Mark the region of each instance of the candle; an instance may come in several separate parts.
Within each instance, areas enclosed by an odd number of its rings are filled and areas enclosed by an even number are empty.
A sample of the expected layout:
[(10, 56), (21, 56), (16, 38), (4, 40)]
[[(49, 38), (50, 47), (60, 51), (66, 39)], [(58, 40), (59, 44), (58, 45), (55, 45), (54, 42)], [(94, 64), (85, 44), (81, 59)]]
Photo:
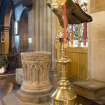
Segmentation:
[(67, 20), (67, 13), (66, 2), (64, 5), (64, 46), (66, 43), (67, 33), (66, 32)]
[(84, 39), (84, 47), (86, 47), (86, 43), (87, 31), (87, 23), (85, 21), (84, 25), (84, 29), (83, 33)]
[(71, 38), (71, 47), (73, 47), (73, 41), (74, 37), (73, 28), (73, 23), (71, 26), (71, 36), (70, 34)]

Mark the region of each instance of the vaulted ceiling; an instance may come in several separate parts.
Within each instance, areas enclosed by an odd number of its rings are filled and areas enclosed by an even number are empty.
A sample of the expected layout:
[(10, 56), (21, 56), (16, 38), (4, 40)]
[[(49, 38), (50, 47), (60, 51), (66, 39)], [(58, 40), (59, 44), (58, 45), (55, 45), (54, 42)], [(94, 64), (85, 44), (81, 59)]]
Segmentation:
[(5, 16), (8, 12), (9, 8), (12, 8), (14, 11), (16, 7), (22, 4), (23, 6), (24, 8), (24, 6), (28, 8), (29, 10), (31, 6), (32, 8), (32, 0), (0, 0), (0, 24), (1, 28), (0, 26), (0, 32), (1, 32), (3, 24), (4, 24), (3, 21), (4, 23), (4, 18)]

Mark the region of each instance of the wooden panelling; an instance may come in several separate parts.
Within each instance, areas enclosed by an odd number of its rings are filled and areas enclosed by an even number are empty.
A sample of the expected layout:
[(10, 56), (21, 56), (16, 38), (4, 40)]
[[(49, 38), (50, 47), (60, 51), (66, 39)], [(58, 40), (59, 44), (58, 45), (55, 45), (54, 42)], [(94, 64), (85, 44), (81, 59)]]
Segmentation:
[(28, 37), (27, 33), (23, 33), (21, 36), (21, 51), (27, 51), (28, 49)]
[(3, 42), (2, 45), (3, 43), (2, 48), (2, 54), (9, 54), (9, 46), (10, 48), (9, 44), (10, 46), (9, 37), (9, 29), (10, 25), (11, 15), (12, 11), (8, 11), (10, 12), (4, 17), (4, 27), (8, 27), (8, 30), (3, 30), (2, 41)]
[(90, 0), (90, 12), (96, 12), (103, 11), (104, 10), (105, 12), (105, 0)]
[(71, 63), (67, 66), (68, 74), (67, 74), (69, 79), (74, 80), (86, 80), (87, 78), (88, 63), (88, 49), (86, 48), (67, 48), (66, 51), (66, 55), (71, 59)]
[(8, 54), (9, 52), (9, 30), (3, 33), (4, 35), (4, 48), (2, 50), (4, 49), (4, 54)]
[(20, 41), (20, 45), (21, 51), (27, 51), (28, 49), (28, 15), (24, 15), (26, 16), (22, 15), (24, 16), (22, 17), (19, 25), (19, 27)]
[(5, 52), (5, 43), (0, 43), (0, 55), (5, 54), (7, 54), (3, 52)]

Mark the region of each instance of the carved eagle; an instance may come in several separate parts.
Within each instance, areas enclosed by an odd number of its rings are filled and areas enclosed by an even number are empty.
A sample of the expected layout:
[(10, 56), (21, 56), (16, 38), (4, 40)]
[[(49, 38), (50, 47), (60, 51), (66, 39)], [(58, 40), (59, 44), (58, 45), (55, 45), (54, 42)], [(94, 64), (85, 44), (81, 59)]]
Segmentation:
[[(68, 0), (64, 3), (66, 3), (67, 13), (67, 24), (78, 24), (86, 22), (91, 22), (92, 21), (92, 17), (83, 11), (79, 5), (80, 4), (75, 3), (71, 0)], [(51, 3), (47, 3), (47, 4), (55, 14), (57, 16), (61, 26), (64, 27), (63, 22), (63, 16), (64, 6), (60, 6), (57, 8), (53, 8), (51, 7)]]

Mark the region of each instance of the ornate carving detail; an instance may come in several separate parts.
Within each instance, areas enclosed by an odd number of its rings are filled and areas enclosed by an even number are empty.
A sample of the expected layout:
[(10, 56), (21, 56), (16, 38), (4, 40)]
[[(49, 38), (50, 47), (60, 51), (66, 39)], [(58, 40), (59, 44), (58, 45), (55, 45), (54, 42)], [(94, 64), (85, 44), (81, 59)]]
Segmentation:
[(30, 95), (31, 94), (35, 95), (39, 93), (39, 94), (42, 93), (46, 93), (48, 97), (48, 93), (51, 88), (51, 85), (49, 81), (48, 72), (50, 71), (48, 71), (50, 67), (50, 60), (51, 54), (46, 52), (28, 52), (26, 53), (22, 53), (21, 55), (23, 70), (24, 78), (20, 91), (24, 91), (23, 93), (19, 92), (21, 93), (18, 93), (22, 95), (20, 95), (21, 97), (24, 92)]
[[(48, 79), (48, 71), (47, 71), (49, 67), (49, 66), (48, 62), (33, 62), (35, 61), (32, 62), (24, 61), (23, 65), (24, 75), (24, 80), (28, 81), (27, 80), (34, 82), (37, 82), (39, 84), (43, 81), (49, 80)], [(40, 75), (41, 73), (41, 77)]]

